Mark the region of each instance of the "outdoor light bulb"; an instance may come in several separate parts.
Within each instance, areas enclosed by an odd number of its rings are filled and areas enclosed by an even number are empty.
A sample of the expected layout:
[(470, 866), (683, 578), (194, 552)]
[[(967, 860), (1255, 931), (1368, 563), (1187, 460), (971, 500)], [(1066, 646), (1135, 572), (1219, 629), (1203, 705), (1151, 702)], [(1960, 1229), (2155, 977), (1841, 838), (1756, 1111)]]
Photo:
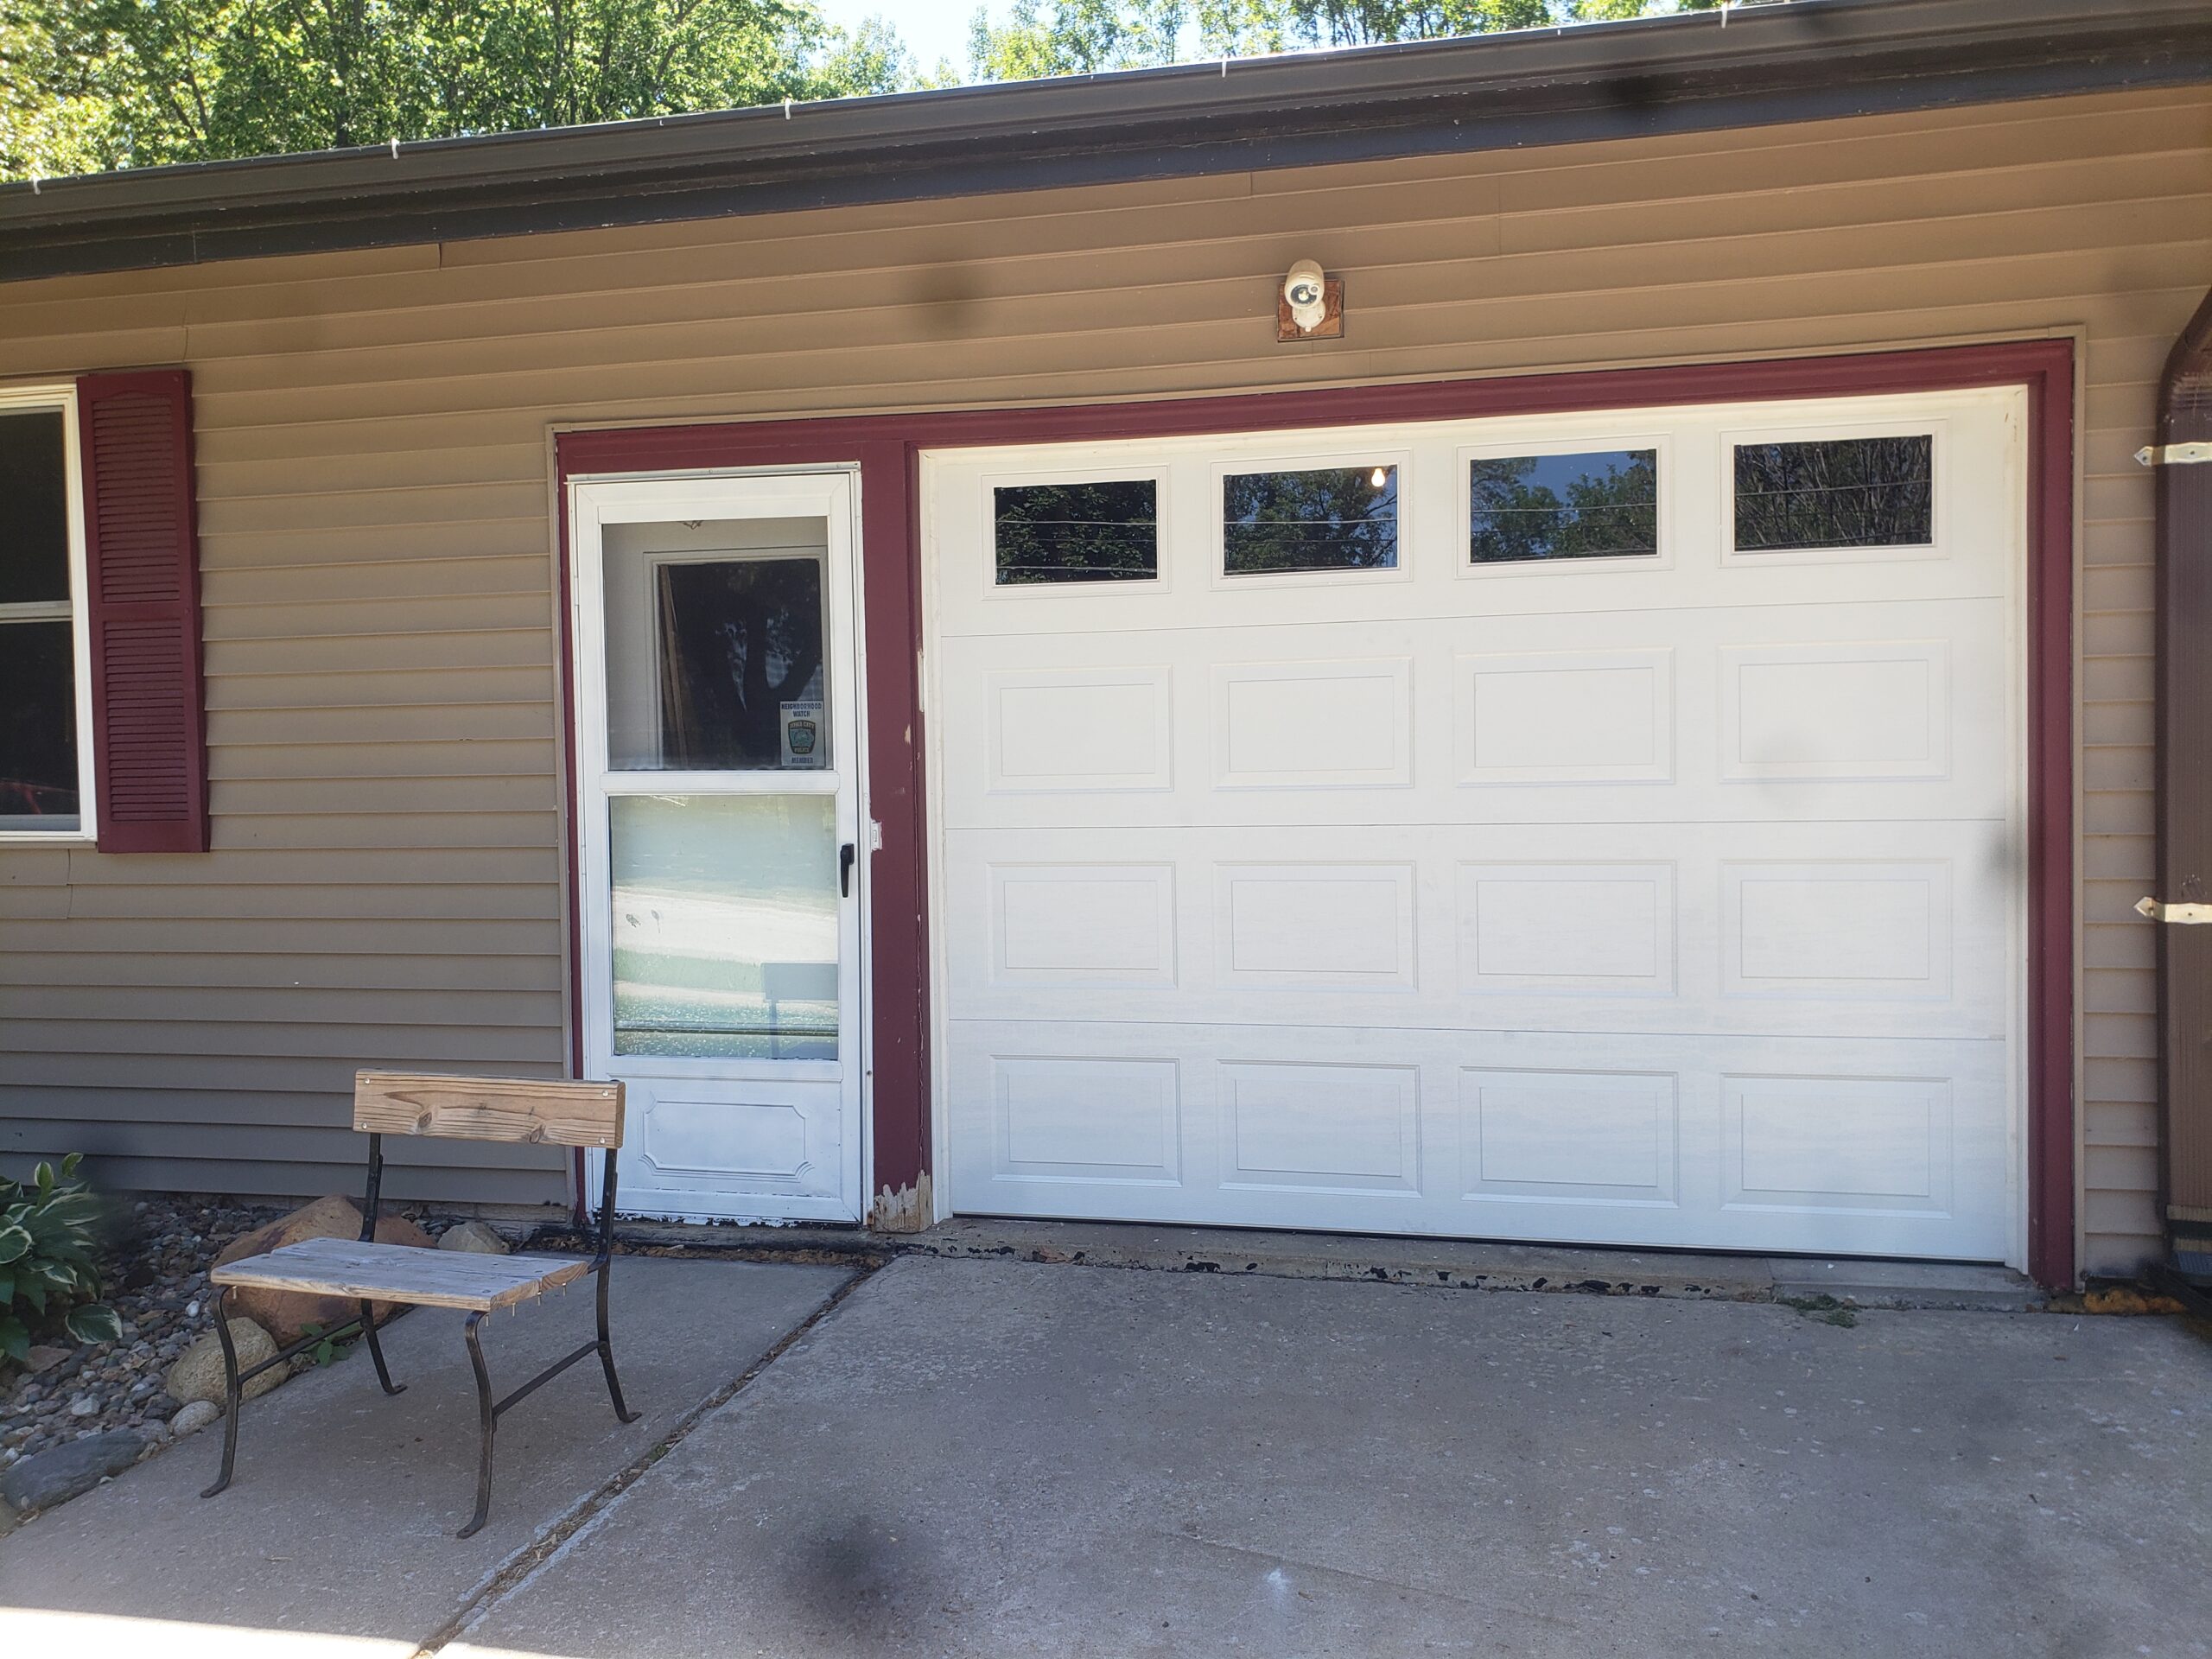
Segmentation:
[(1284, 299), (1299, 329), (1313, 330), (1325, 320), (1326, 288), (1325, 274), (1318, 263), (1309, 259), (1297, 262), (1286, 276), (1282, 290)]
[(1372, 486), (1378, 490), (1385, 486), (1388, 481), (1389, 469), (1383, 467), (1377, 467), (1373, 471), (1370, 480)]

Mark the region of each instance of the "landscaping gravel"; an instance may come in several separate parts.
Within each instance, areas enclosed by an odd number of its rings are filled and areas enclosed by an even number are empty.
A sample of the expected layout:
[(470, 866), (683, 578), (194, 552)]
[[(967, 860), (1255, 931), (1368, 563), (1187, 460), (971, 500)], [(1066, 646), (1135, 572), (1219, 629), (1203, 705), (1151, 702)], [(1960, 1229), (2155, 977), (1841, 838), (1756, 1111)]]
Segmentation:
[[(162, 1390), (163, 1379), (181, 1351), (213, 1325), (207, 1274), (218, 1251), (239, 1235), (291, 1212), (291, 1205), (252, 1206), (220, 1198), (150, 1195), (116, 1200), (112, 1238), (99, 1263), (105, 1297), (123, 1320), (123, 1335), (114, 1343), (81, 1348), (58, 1333), (47, 1333), (33, 1349), (34, 1358), (52, 1362), (30, 1371), (0, 1358), (0, 1483), (15, 1474), (9, 1501), (0, 1501), (0, 1537), (16, 1523), (16, 1507), (42, 1508), (67, 1487), (83, 1490), (83, 1478), (69, 1471), (99, 1467), (91, 1482), (128, 1465), (124, 1451), (137, 1439), (149, 1455), (174, 1438), (171, 1425), (183, 1407)], [(454, 1224), (452, 1217), (416, 1217), (435, 1237)], [(311, 1352), (295, 1359), (295, 1372), (314, 1363)], [(204, 1425), (204, 1410), (184, 1426), (187, 1433)], [(36, 1504), (21, 1496), (35, 1489), (43, 1496)], [(45, 1452), (38, 1469), (25, 1466)]]
[(222, 1201), (156, 1196), (118, 1203), (118, 1236), (100, 1266), (106, 1298), (124, 1320), (124, 1334), (116, 1343), (85, 1348), (53, 1335), (43, 1339), (68, 1351), (50, 1370), (7, 1377), (8, 1368), (0, 1368), (0, 1469), (52, 1447), (111, 1430), (137, 1430), (156, 1444), (180, 1404), (162, 1392), (162, 1377), (184, 1345), (212, 1324), (207, 1304), (207, 1271), (214, 1254), (232, 1237), (283, 1212), (281, 1209), (257, 1210)]

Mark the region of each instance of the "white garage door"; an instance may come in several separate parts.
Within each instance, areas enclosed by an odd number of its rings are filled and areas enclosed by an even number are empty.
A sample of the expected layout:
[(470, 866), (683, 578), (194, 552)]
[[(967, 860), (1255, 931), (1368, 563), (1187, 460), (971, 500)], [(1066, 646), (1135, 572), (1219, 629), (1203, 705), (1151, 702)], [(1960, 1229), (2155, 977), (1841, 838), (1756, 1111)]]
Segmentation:
[(925, 458), (943, 1170), (957, 1211), (1602, 1243), (1993, 1259), (2019, 1256), (2022, 400), (2004, 391), (932, 454)]

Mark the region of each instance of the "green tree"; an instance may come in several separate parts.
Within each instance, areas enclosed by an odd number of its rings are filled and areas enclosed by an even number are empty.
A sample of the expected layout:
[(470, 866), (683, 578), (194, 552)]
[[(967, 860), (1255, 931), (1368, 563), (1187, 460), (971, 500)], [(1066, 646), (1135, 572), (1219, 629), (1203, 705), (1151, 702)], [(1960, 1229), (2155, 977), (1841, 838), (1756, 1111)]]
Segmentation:
[(976, 80), (995, 80), (1161, 65), (1181, 60), (1249, 56), (1294, 50), (1406, 41), (1717, 9), (1726, 3), (1777, 3), (1780, 0), (1016, 0), (1005, 22), (995, 22), (988, 11), (978, 11), (971, 30), (970, 67)]
[[(0, 177), (33, 176), (586, 123), (954, 84), (960, 77), (949, 63), (924, 68), (891, 26), (875, 18), (849, 32), (827, 24), (814, 0), (0, 0)], [(1002, 21), (980, 10), (972, 26), (969, 79), (1001, 80), (1141, 67), (1179, 60), (1398, 41), (1716, 7), (1726, 0), (1014, 0)]]
[(830, 27), (810, 0), (0, 0), (0, 168), (21, 176), (580, 124), (895, 89), (919, 79), (897, 35), (876, 21), (849, 35)]
[(1191, 12), (1185, 0), (1016, 0), (1006, 22), (994, 24), (987, 10), (978, 10), (971, 27), (970, 66), (976, 80), (997, 81), (1150, 67), (1177, 60), (1179, 42)]

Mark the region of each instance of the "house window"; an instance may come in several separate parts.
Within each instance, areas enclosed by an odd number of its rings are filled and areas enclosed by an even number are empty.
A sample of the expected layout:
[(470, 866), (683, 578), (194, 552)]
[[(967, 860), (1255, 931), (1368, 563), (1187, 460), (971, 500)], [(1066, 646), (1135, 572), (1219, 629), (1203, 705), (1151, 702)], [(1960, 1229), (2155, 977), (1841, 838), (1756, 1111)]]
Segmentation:
[(1477, 565), (1578, 559), (1656, 556), (1658, 550), (1657, 454), (1652, 448), (1473, 460), (1470, 463), (1470, 558)]
[(84, 576), (81, 516), (78, 505), (73, 398), (67, 389), (27, 392), (0, 391), (0, 836), (81, 835), (88, 834), (92, 790), (89, 746), (89, 690), (82, 600)]
[(1158, 483), (1149, 478), (996, 487), (994, 491), (994, 539), (997, 586), (1155, 580), (1158, 575)]
[(1927, 546), (1933, 544), (1933, 437), (1925, 435), (1736, 444), (1733, 455), (1734, 545), (1738, 552)]
[(1223, 480), (1224, 569), (1229, 575), (1395, 569), (1398, 563), (1398, 467), (1386, 464), (1291, 471), (1226, 474)]

